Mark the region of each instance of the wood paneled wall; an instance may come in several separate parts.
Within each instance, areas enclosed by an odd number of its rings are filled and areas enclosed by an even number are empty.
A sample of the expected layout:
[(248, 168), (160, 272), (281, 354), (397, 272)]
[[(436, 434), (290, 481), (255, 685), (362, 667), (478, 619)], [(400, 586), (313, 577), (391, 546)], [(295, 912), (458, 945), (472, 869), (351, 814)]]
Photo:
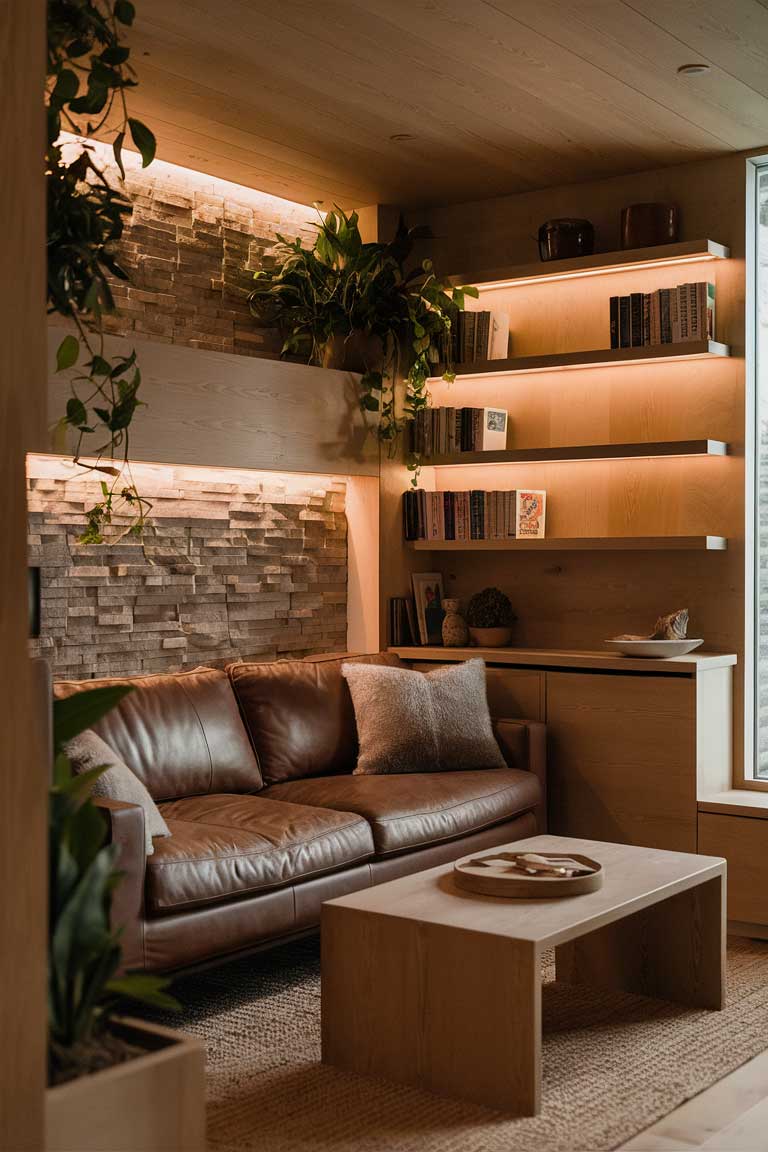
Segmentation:
[[(111, 337), (106, 342), (108, 352), (136, 349), (142, 372), (141, 397), (148, 407), (138, 411), (131, 432), (131, 458), (149, 462), (344, 475), (378, 475), (378, 452), (376, 438), (367, 434), (359, 408), (356, 378), (347, 372), (134, 339)], [(58, 418), (67, 396), (66, 375), (54, 373), (55, 351), (65, 331), (53, 325), (48, 330), (50, 412)], [(51, 451), (51, 442), (47, 433), (37, 445), (37, 451)]]
[(0, 524), (3, 528), (0, 560), (0, 952), (0, 1148), (12, 1152), (41, 1149), (43, 1143), (43, 1103), (46, 1031), (45, 995), (47, 766), (41, 753), (43, 720), (42, 697), (36, 699), (27, 652), (26, 521), (24, 451), (37, 439), (45, 422), (45, 216), (43, 170), (44, 0), (0, 4), (0, 151), (4, 168), (0, 184), (0, 218), (5, 223), (0, 288), (3, 334), (0, 344)]
[(519, 618), (513, 643), (528, 647), (599, 648), (603, 639), (623, 631), (647, 632), (658, 614), (688, 605), (694, 636), (704, 636), (707, 648), (738, 653), (734, 708), (735, 774), (743, 767), (743, 660), (745, 636), (745, 319), (746, 153), (731, 157), (611, 179), (431, 210), (424, 217), (436, 236), (432, 246), (439, 271), (479, 280), (492, 269), (536, 261), (536, 228), (547, 219), (565, 216), (586, 217), (595, 223), (599, 250), (618, 249), (620, 209), (629, 202), (671, 199), (681, 207), (681, 239), (710, 238), (730, 247), (732, 258), (716, 267), (711, 263), (518, 288), (481, 297), (510, 308), (513, 355), (608, 346), (608, 296), (700, 279), (717, 279), (717, 338), (732, 346), (732, 360), (590, 369), (437, 383), (432, 389), (434, 404), (496, 404), (509, 408), (514, 447), (706, 437), (728, 440), (731, 455), (724, 459), (682, 459), (550, 464), (510, 468), (424, 469), (423, 486), (442, 488), (540, 486), (548, 490), (547, 533), (553, 535), (723, 534), (730, 540), (727, 552), (698, 555), (679, 553), (414, 553), (394, 545), (395, 509), (384, 507), (381, 517), (391, 531), (383, 564), (383, 597), (406, 593), (410, 570), (435, 569), (446, 576), (446, 589), (465, 598), (490, 583), (507, 590)]

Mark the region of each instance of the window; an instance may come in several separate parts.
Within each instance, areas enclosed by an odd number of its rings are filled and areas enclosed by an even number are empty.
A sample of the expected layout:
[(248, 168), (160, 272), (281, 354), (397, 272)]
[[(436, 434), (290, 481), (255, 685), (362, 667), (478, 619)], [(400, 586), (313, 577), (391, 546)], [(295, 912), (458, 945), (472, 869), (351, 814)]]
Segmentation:
[(755, 621), (756, 625), (755, 664), (755, 742), (754, 771), (747, 767), (747, 775), (754, 773), (757, 779), (768, 782), (768, 160), (764, 158), (750, 166), (755, 181), (754, 196), (755, 212), (754, 287), (755, 423), (755, 494), (754, 523), (756, 559), (755, 576)]

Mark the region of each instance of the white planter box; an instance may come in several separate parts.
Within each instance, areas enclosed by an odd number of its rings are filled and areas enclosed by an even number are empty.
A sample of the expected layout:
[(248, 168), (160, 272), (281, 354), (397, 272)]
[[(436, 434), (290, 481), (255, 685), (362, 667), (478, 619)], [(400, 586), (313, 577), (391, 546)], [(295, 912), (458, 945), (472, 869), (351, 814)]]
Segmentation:
[(206, 1146), (205, 1127), (205, 1051), (200, 1041), (168, 1029), (131, 1019), (123, 1019), (120, 1026), (127, 1038), (147, 1049), (147, 1055), (46, 1090), (46, 1152), (204, 1152)]

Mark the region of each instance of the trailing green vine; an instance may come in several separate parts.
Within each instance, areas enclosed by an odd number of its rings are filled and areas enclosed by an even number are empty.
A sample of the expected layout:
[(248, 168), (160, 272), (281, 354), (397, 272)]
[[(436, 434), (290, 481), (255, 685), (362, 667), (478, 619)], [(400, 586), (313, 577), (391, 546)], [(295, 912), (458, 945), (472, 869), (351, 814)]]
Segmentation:
[[(104, 530), (117, 514), (130, 520), (124, 533), (141, 534), (151, 505), (140, 495), (130, 473), (129, 428), (139, 404), (140, 373), (134, 353), (109, 357), (105, 354), (103, 315), (115, 309), (109, 278), (129, 279), (114, 253), (131, 202), (110, 184), (87, 138), (111, 132), (114, 160), (124, 180), (122, 150), (128, 134), (147, 167), (155, 155), (155, 136), (142, 122), (129, 116), (125, 92), (138, 84), (129, 60), (130, 49), (121, 42), (122, 31), (133, 23), (135, 10), (130, 0), (48, 0), (48, 17), (46, 178), (48, 217), (48, 311), (73, 322), (77, 334), (67, 334), (57, 350), (57, 371), (70, 371), (70, 395), (58, 427), (61, 436), (71, 428), (77, 432), (75, 462), (111, 478), (102, 482), (103, 499), (87, 512), (88, 527), (79, 539), (84, 543), (102, 543)], [(60, 140), (63, 129), (82, 137), (65, 154)], [(81, 456), (95, 457), (96, 464), (83, 465)]]
[[(363, 412), (378, 414), (377, 435), (393, 453), (405, 427), (429, 404), (427, 382), (442, 360), (444, 380), (454, 379), (450, 356), (450, 330), (467, 295), (478, 296), (475, 287), (451, 287), (438, 279), (430, 259), (408, 269), (415, 242), (430, 235), (424, 228), (407, 228), (402, 218), (393, 241), (364, 243), (360, 234), (358, 213), (347, 214), (337, 206), (312, 224), (318, 233), (312, 248), (304, 248), (300, 238), (291, 241), (278, 233), (278, 243), (269, 251), (273, 267), (254, 273), (256, 285), (248, 299), (253, 313), (261, 322), (279, 327), (283, 337), (282, 354), (300, 355), (310, 362), (329, 364), (334, 350), (342, 367), (344, 350), (354, 341), (363, 342), (359, 403)], [(408, 464), (418, 484), (419, 459), (411, 453)], [(405, 396), (401, 411), (397, 399), (397, 382), (405, 380)]]

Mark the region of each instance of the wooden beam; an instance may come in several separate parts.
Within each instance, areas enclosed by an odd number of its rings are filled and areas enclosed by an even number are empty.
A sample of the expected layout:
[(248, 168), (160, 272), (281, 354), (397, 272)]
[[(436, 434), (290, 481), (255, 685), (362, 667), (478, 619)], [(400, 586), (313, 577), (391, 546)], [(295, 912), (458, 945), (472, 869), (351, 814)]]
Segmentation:
[(44, 719), (35, 693), (28, 656), (25, 450), (39, 435), (45, 423), (45, 204), (43, 168), (44, 140), (44, 0), (27, 0), (0, 6), (0, 154), (4, 159), (0, 193), (0, 219), (6, 222), (0, 289), (4, 331), (0, 352), (0, 506), (2, 545), (0, 552), (0, 790), (0, 1037), (0, 1148), (23, 1152), (41, 1149), (44, 1141), (43, 1112), (46, 1034), (46, 840), (47, 770), (41, 750)]

